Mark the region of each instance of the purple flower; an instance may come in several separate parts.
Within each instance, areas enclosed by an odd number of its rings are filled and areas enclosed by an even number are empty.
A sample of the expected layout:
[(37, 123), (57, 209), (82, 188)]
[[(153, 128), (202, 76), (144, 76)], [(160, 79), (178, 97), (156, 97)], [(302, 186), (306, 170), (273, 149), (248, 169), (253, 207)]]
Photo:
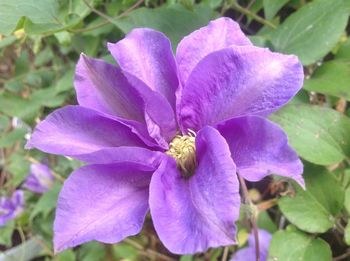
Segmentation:
[(17, 217), (24, 209), (24, 198), (23, 191), (19, 190), (16, 190), (11, 197), (0, 197), (0, 226), (4, 226), (7, 222), (8, 221), (13, 219)]
[(24, 182), (23, 187), (31, 191), (38, 193), (43, 193), (49, 190), (53, 185), (54, 181), (54, 177), (51, 171), (47, 165), (40, 163), (32, 163), (30, 167), (30, 171)]
[(238, 218), (240, 205), (239, 186), (236, 172), (249, 181), (257, 181), (272, 173), (291, 178), (303, 185), (303, 166), (294, 150), (289, 147), (286, 135), (278, 126), (264, 117), (287, 103), (301, 88), (303, 81), (303, 69), (297, 57), (272, 52), (267, 49), (254, 47), (235, 22), (227, 18), (220, 18), (184, 38), (178, 45), (175, 58), (168, 38), (161, 33), (150, 29), (134, 29), (122, 40), (114, 44), (108, 44), (109, 50), (118, 63), (119, 67), (82, 55), (77, 65), (74, 82), (79, 106), (68, 106), (54, 112), (38, 125), (27, 145), (49, 153), (66, 155), (89, 163), (72, 173), (65, 183), (59, 197), (54, 228), (54, 240), (55, 252), (92, 240), (108, 243), (115, 243), (140, 232), (146, 213), (150, 210), (154, 226), (160, 239), (171, 252), (179, 254), (195, 253), (213, 247), (235, 244), (235, 222)]
[[(254, 237), (253, 233), (251, 233), (248, 239), (248, 246), (242, 249), (238, 250), (230, 260), (231, 261), (251, 261), (256, 260), (255, 238)], [(271, 234), (264, 230), (260, 229), (258, 230), (259, 238), (259, 246), (260, 260), (262, 261), (266, 261), (268, 254), (269, 247), (271, 238), (272, 238)]]

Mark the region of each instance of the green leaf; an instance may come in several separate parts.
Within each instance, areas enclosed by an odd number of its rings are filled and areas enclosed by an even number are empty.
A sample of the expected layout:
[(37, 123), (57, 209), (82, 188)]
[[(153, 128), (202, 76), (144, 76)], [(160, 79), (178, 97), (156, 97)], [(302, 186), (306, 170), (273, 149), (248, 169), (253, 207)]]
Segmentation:
[(0, 10), (0, 33), (4, 34), (8, 34), (15, 30), (19, 21), (23, 17), (27, 17), (31, 19), (35, 23), (39, 23), (43, 24), (47, 23), (51, 24), (54, 23), (54, 18), (57, 14), (58, 6), (57, 1), (51, 0), (42, 0), (38, 1), (32, 0), (0, 0), (0, 6), (2, 7)]
[(181, 256), (179, 261), (192, 261), (193, 259), (193, 255), (185, 255)]
[(337, 163), (350, 156), (350, 119), (335, 110), (318, 106), (304, 105), (300, 104), (298, 105), (292, 104), (285, 107), (272, 115), (271, 119), (278, 124), (284, 129), (288, 136), (290, 144), (294, 147), (300, 156), (311, 162), (322, 165), (327, 165)]
[(17, 40), (16, 36), (12, 35), (9, 36), (5, 38), (0, 40), (0, 49), (4, 48), (12, 44)]
[(309, 91), (313, 91), (321, 93), (345, 98), (346, 100), (350, 100), (350, 61), (336, 60), (324, 63), (321, 67), (316, 70), (311, 79), (305, 81), (304, 88)]
[(22, 128), (17, 128), (19, 129), (15, 129), (8, 133), (0, 137), (0, 148), (4, 148), (13, 146), (16, 142), (22, 140), (27, 132), (27, 130)]
[(55, 255), (53, 259), (51, 260), (56, 261), (75, 261), (76, 259), (75, 254), (73, 250), (69, 249), (59, 253), (60, 254)]
[(277, 0), (279, 1), (273, 0), (263, 0), (264, 11), (266, 19), (270, 20), (274, 18), (274, 17), (277, 13), (285, 4), (289, 2), (289, 0)]
[(20, 244), (6, 251), (2, 252), (0, 252), (0, 260), (2, 261), (27, 260), (34, 260), (41, 255), (42, 255), (43, 249), (43, 245), (39, 243), (38, 242), (37, 240), (33, 239), (28, 239)]
[[(344, 203), (345, 207), (345, 208), (350, 215), (350, 187), (348, 187), (345, 191), (345, 202), (344, 200), (345, 204)], [(348, 172), (345, 173), (348, 175), (350, 174), (349, 172)]]
[(116, 260), (122, 259), (126, 259), (132, 261), (140, 260), (139, 259), (139, 254), (137, 249), (136, 249), (132, 246), (125, 243), (120, 243), (116, 245), (113, 245), (113, 252), (115, 257), (119, 259)]
[(15, 227), (15, 223), (12, 219), (11, 221), (7, 222), (5, 226), (0, 227), (0, 245), (11, 246), (12, 242), (12, 235), (14, 231)]
[(84, 244), (79, 248), (78, 252), (79, 258), (78, 260), (91, 261), (106, 260), (105, 255), (105, 250), (104, 246), (100, 243), (96, 242), (89, 242), (91, 243)]
[(10, 163), (11, 164), (7, 165), (7, 170), (12, 174), (12, 178), (8, 182), (14, 187), (20, 186), (18, 185), (23, 182), (29, 171), (29, 163), (26, 159), (25, 161), (24, 155), (20, 152), (22, 151), (18, 151), (16, 152), (11, 154), (10, 159)]
[(181, 39), (196, 29), (207, 24), (211, 17), (212, 10), (207, 5), (199, 5), (195, 6), (193, 11), (188, 10), (181, 5), (171, 5), (169, 6), (162, 6), (158, 8), (151, 9), (147, 8), (140, 8), (132, 12), (126, 17), (115, 21), (115, 24), (125, 33), (127, 33), (134, 28), (139, 27), (146, 27), (155, 29), (161, 31), (169, 37), (173, 44), (173, 49)]
[(350, 246), (350, 223), (348, 220), (348, 223), (346, 227), (345, 226), (344, 236), (344, 240), (346, 244)]
[(37, 113), (39, 109), (37, 104), (32, 103), (29, 101), (20, 97), (12, 95), (8, 93), (5, 92), (0, 95), (0, 111), (10, 116), (15, 116), (20, 118), (24, 120), (34, 118)]
[(335, 217), (339, 214), (343, 207), (344, 201), (344, 192), (335, 177), (324, 168), (319, 166), (309, 164), (305, 164), (304, 169), (304, 177), (306, 185), (306, 191), (297, 186), (295, 197), (285, 196), (280, 199), (278, 203), (280, 209), (289, 221), (302, 230), (312, 233), (322, 233), (333, 227), (335, 221)]
[(51, 33), (69, 28), (79, 23), (86, 15), (90, 13), (89, 9), (82, 0), (64, 0), (60, 1), (52, 0), (0, 0), (0, 34), (8, 35), (16, 29), (24, 27), (25, 32), (30, 34), (47, 33)]
[(99, 37), (93, 36), (88, 36), (76, 35), (73, 37), (72, 44), (74, 48), (75, 48), (78, 53), (82, 53), (82, 52), (89, 56), (96, 56), (97, 52), (98, 52), (98, 48), (100, 45), (101, 41)]
[(3, 115), (0, 115), (0, 133), (3, 133), (10, 125), (10, 120), (7, 116)]
[(269, 252), (269, 256), (268, 261), (274, 261), (278, 260), (285, 261), (330, 261), (332, 258), (332, 253), (329, 245), (323, 240), (319, 238), (315, 238), (304, 234), (300, 232), (279, 231), (273, 235), (270, 245)]
[(335, 56), (336, 59), (343, 59), (349, 62), (350, 60), (350, 38), (346, 41), (345, 45), (344, 43), (337, 52)]
[(257, 223), (258, 223), (258, 227), (268, 231), (271, 233), (275, 232), (277, 230), (277, 226), (276, 225), (272, 220), (267, 211), (261, 211), (263, 212), (259, 212)]
[(54, 88), (54, 92), (57, 93), (59, 93), (67, 91), (71, 89), (73, 89), (73, 85), (74, 69), (70, 69), (68, 67), (65, 73), (57, 82)]
[(35, 61), (35, 66), (40, 67), (38, 66), (43, 66), (51, 61), (52, 61), (53, 57), (53, 53), (52, 49), (48, 46), (47, 47), (38, 53), (36, 54)]
[(38, 215), (38, 214), (42, 214), (46, 219), (48, 215), (54, 208), (55, 208), (58, 196), (59, 193), (62, 186), (61, 184), (55, 183), (55, 184), (50, 190), (43, 194), (35, 205), (33, 210), (31, 211), (30, 215), (30, 219), (32, 219)]
[(306, 5), (288, 17), (282, 25), (277, 28), (271, 36), (272, 43), (275, 49), (280, 52), (297, 55), (304, 65), (308, 65), (313, 63), (325, 56), (337, 43), (344, 31), (348, 21), (349, 13), (347, 0), (317, 0)]

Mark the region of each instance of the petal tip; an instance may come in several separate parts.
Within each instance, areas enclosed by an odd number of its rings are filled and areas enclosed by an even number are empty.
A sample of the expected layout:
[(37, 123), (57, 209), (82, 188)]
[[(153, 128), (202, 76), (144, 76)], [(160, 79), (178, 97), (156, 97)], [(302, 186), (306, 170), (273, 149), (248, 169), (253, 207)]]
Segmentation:
[(24, 149), (29, 150), (34, 148), (34, 146), (31, 139), (29, 140), (28, 140), (24, 147)]

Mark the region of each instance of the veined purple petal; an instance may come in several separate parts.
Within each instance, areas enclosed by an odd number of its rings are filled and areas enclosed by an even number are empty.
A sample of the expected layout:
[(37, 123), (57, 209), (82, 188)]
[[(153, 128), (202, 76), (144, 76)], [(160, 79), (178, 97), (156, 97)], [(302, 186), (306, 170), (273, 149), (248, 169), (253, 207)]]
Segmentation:
[[(249, 235), (248, 242), (248, 246), (237, 251), (234, 255), (230, 260), (231, 261), (251, 261), (256, 260), (255, 240), (253, 232)], [(266, 260), (268, 256), (268, 251), (272, 235), (268, 232), (264, 230), (260, 229), (258, 230), (259, 242), (259, 246), (260, 260), (262, 261), (266, 261)]]
[(128, 163), (142, 167), (146, 170), (155, 171), (159, 166), (161, 160), (163, 156), (163, 153), (156, 151), (152, 151), (148, 149), (144, 148), (136, 147), (125, 147), (121, 147), (113, 148), (106, 148), (87, 154), (82, 154), (75, 157), (80, 160), (91, 163), (101, 164), (116, 163), (125, 162), (123, 163)]
[(162, 148), (167, 149), (167, 143), (174, 137), (177, 127), (173, 109), (165, 98), (160, 94), (152, 90), (143, 82), (132, 74), (125, 72), (113, 65), (107, 63), (102, 60), (90, 58), (82, 54), (77, 66), (75, 80), (75, 86), (77, 93), (78, 101), (81, 106), (87, 107), (116, 117), (120, 121), (131, 127), (136, 134), (148, 145), (153, 147), (157, 144)]
[(147, 212), (149, 208), (148, 204), (149, 184), (151, 178), (152, 172), (141, 170), (136, 166), (126, 163), (101, 165), (100, 164), (84, 166), (71, 174), (64, 184), (59, 196), (54, 225), (54, 246), (55, 252), (59, 252), (69, 247), (72, 247), (92, 240), (96, 240), (105, 243), (116, 243), (122, 240), (126, 237), (137, 234), (141, 229)]
[(137, 88), (138, 92), (143, 99), (144, 120), (146, 124), (149, 136), (155, 140), (159, 145), (166, 149), (168, 148), (168, 142), (175, 136), (177, 129), (177, 123), (175, 117), (175, 113), (168, 101), (160, 94), (148, 88), (142, 81), (130, 74), (126, 72), (124, 72), (128, 79), (131, 84)]
[(280, 127), (266, 119), (256, 116), (247, 116), (229, 120), (218, 125), (217, 128), (226, 140), (229, 145), (233, 159), (237, 167), (237, 171), (241, 176), (250, 181), (258, 181), (271, 174), (275, 174), (291, 178), (298, 182), (304, 188), (304, 181), (302, 176), (303, 170), (303, 165), (301, 161), (294, 150), (289, 146), (287, 137)]
[(141, 28), (133, 30), (122, 40), (114, 44), (110, 43), (108, 44), (108, 48), (122, 69), (134, 75), (143, 81), (152, 89), (162, 94), (175, 109), (175, 93), (178, 87), (177, 71), (174, 57), (172, 53), (171, 43), (167, 37), (160, 32), (151, 29)]
[(6, 225), (7, 222), (17, 217), (24, 209), (24, 195), (22, 190), (16, 190), (12, 195), (10, 198), (6, 197), (0, 197), (0, 227)]
[(207, 250), (208, 248), (234, 244), (236, 243), (235, 234), (236, 230), (234, 222), (238, 219), (240, 205), (239, 186), (236, 175), (236, 169), (228, 147), (223, 137), (214, 129), (210, 127), (206, 127), (199, 132), (196, 138), (196, 150), (198, 165), (194, 175), (188, 179), (184, 179), (177, 168), (174, 158), (168, 157), (161, 163), (160, 167), (153, 175), (150, 187), (150, 207), (153, 223), (161, 241), (171, 252), (179, 254), (188, 254)]
[(82, 106), (96, 110), (105, 113), (126, 119), (143, 122), (143, 103), (142, 99), (119, 68), (102, 60), (90, 58), (83, 54), (82, 53), (76, 67), (74, 83), (77, 94), (78, 103)]
[(40, 163), (34, 163), (30, 165), (30, 171), (28, 176), (27, 176), (23, 185), (23, 187), (31, 191), (38, 193), (43, 193), (47, 191), (53, 186), (54, 182), (54, 177), (51, 171), (47, 165)]
[(189, 129), (197, 130), (206, 125), (213, 125), (219, 122), (240, 116), (249, 115), (266, 115), (276, 110), (288, 102), (300, 89), (303, 83), (303, 68), (296, 56), (274, 53), (266, 49), (250, 46), (234, 46), (210, 54), (200, 61), (191, 74), (183, 90), (180, 108), (180, 123), (182, 131), (186, 132)]
[(212, 21), (208, 25), (197, 30), (181, 40), (177, 48), (176, 55), (176, 59), (178, 66), (180, 81), (184, 87), (188, 78), (192, 71), (201, 59), (202, 59), (207, 55), (215, 51), (226, 48), (232, 45), (251, 45), (250, 41), (241, 30), (238, 23), (229, 18), (223, 17)]
[(38, 124), (31, 138), (25, 148), (36, 148), (48, 153), (65, 155), (74, 157), (75, 155), (86, 154), (97, 151), (103, 148), (125, 146), (145, 146), (135, 134), (131, 132), (130, 128), (114, 119), (106, 117), (102, 114), (96, 111), (80, 106), (67, 106), (52, 113), (44, 120)]

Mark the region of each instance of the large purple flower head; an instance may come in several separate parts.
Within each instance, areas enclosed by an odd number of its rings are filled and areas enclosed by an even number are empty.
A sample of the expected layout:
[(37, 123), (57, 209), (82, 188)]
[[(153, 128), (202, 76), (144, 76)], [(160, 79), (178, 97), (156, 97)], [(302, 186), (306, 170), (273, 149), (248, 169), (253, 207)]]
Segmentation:
[[(256, 260), (256, 253), (254, 233), (253, 232), (249, 235), (248, 242), (248, 246), (237, 251), (234, 255), (230, 260), (231, 261), (249, 261)], [(259, 244), (259, 251), (260, 259), (261, 261), (265, 261), (267, 260), (268, 252), (272, 235), (268, 232), (264, 230), (260, 229), (258, 230)]]
[(240, 200), (237, 173), (249, 181), (257, 181), (272, 173), (291, 178), (303, 185), (301, 161), (287, 143), (287, 137), (279, 127), (264, 117), (287, 103), (301, 88), (303, 81), (303, 69), (296, 56), (274, 53), (266, 49), (254, 47), (235, 22), (227, 18), (220, 18), (184, 38), (178, 45), (175, 58), (168, 38), (161, 33), (150, 29), (134, 29), (123, 40), (107, 46), (120, 67), (82, 55), (76, 67), (75, 84), (79, 105), (65, 107), (54, 112), (38, 125), (27, 147), (34, 147), (49, 153), (66, 155), (89, 163), (72, 173), (65, 183), (59, 197), (54, 228), (54, 240), (55, 252), (92, 240), (114, 244), (128, 236), (140, 233), (148, 209), (160, 239), (171, 252), (179, 254), (195, 253), (213, 247), (235, 244), (235, 222), (239, 215)]
[(0, 226), (4, 226), (8, 221), (13, 219), (17, 217), (24, 209), (24, 198), (23, 191), (19, 190), (16, 190), (12, 195), (11, 197), (0, 197)]
[(54, 177), (52, 172), (46, 164), (38, 163), (34, 163), (30, 165), (30, 169), (29, 173), (24, 182), (23, 187), (33, 192), (39, 193), (43, 193), (49, 190), (53, 185), (54, 181)]

